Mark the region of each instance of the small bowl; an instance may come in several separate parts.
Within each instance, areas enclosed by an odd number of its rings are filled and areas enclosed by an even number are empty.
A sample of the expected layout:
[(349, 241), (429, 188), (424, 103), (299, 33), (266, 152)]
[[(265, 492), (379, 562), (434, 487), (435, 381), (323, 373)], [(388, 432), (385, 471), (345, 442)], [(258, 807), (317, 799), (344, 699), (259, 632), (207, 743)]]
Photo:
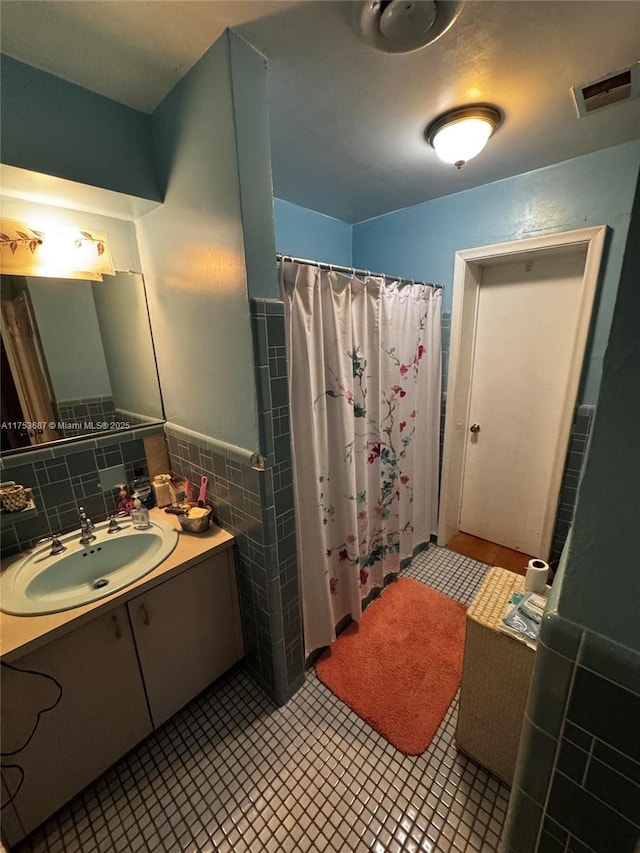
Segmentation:
[[(208, 505), (202, 508), (191, 507), (188, 514), (178, 516), (179, 522), (183, 531), (191, 533), (202, 533), (207, 531), (209, 527), (212, 511), (212, 507)], [(195, 509), (198, 513), (197, 516), (190, 516)]]

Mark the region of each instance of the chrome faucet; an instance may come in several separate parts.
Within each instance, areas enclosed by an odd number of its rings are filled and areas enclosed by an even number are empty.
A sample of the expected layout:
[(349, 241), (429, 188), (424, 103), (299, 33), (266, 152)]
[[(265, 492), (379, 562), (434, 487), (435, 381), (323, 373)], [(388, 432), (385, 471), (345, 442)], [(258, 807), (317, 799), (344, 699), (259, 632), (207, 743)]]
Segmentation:
[(52, 533), (42, 539), (38, 541), (38, 544), (42, 544), (46, 542), (51, 541), (51, 550), (49, 556), (55, 556), (65, 551), (66, 550), (66, 546), (62, 544), (59, 538), (60, 534), (58, 533)]
[(113, 534), (123, 530), (118, 523), (118, 518), (125, 517), (126, 513), (114, 513), (109, 516), (109, 526), (107, 532), (109, 534)]
[(97, 538), (92, 532), (94, 529), (94, 525), (88, 517), (83, 507), (79, 507), (79, 517), (81, 529), (81, 536), (79, 542), (83, 545), (88, 545)]

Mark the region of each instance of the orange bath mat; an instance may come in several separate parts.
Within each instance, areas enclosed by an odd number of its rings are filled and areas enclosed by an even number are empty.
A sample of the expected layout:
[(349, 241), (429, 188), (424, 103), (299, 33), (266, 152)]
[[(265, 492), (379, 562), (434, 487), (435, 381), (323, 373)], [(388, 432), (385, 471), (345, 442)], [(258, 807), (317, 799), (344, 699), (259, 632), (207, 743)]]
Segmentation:
[(407, 755), (419, 755), (428, 747), (456, 692), (461, 678), (466, 616), (466, 606), (412, 579), (400, 578), (385, 589), (380, 597), (367, 608), (359, 624), (353, 621), (316, 663), (316, 673), (323, 683), (373, 728), (398, 749)]

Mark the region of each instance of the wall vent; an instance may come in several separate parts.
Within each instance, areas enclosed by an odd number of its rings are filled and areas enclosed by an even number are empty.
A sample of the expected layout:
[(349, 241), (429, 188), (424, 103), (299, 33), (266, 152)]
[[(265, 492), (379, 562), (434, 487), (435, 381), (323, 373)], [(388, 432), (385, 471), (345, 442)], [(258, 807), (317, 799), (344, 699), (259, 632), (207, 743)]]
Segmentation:
[(585, 116), (595, 111), (614, 104), (640, 97), (640, 63), (636, 63), (627, 68), (605, 76), (585, 85), (573, 87), (572, 91), (579, 117)]

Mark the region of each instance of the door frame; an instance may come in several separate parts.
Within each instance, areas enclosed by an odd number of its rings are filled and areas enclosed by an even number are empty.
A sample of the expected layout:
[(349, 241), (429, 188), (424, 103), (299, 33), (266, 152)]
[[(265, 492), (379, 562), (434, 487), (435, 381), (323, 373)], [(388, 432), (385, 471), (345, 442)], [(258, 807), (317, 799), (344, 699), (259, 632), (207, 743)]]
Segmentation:
[(12, 300), (1, 300), (0, 305), (0, 330), (14, 384), (25, 422), (42, 426), (27, 427), (27, 432), (32, 446), (52, 441), (61, 437), (55, 428), (55, 418), (52, 403), (54, 398), (51, 384), (44, 367), (46, 363), (37, 331), (37, 326), (28, 291), (22, 291)]
[(447, 386), (438, 533), (438, 543), (444, 546), (459, 530), (471, 387), (479, 290), (484, 267), (549, 253), (559, 254), (564, 250), (585, 246), (587, 250), (581, 288), (579, 321), (574, 344), (568, 386), (561, 419), (561, 429), (553, 466), (552, 485), (545, 513), (542, 540), (546, 554), (550, 547), (556, 515), (560, 488), (573, 419), (606, 236), (607, 226), (602, 225), (469, 249), (457, 252), (455, 258), (448, 381)]

